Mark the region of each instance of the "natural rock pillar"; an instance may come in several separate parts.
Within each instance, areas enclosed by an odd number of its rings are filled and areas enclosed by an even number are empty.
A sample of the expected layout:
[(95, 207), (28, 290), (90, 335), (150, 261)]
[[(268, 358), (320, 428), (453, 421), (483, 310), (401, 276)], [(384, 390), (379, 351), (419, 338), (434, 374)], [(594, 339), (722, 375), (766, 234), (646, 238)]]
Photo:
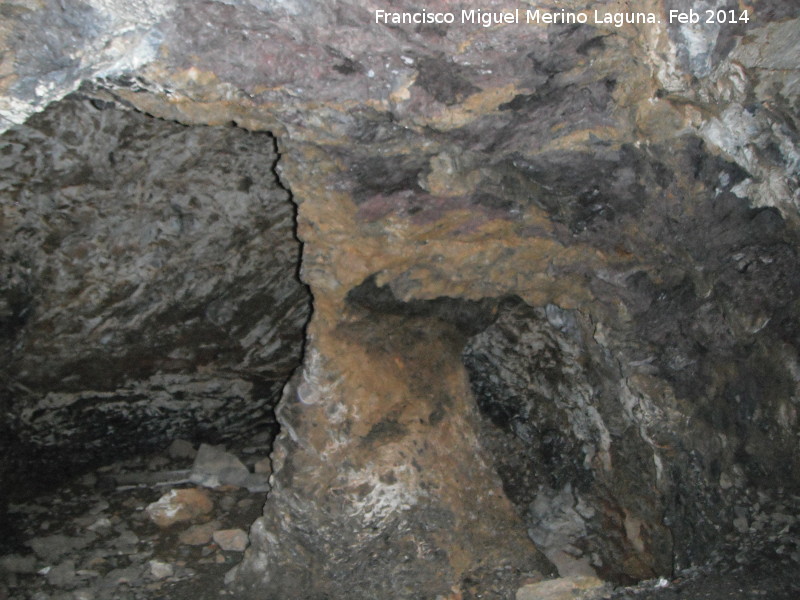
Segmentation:
[[(359, 267), (334, 261), (337, 252), (330, 242), (336, 219), (331, 203), (317, 202), (312, 207), (301, 202), (312, 186), (325, 187), (307, 179), (290, 181), (300, 205), (299, 232), (306, 244), (303, 271), (315, 297), (314, 314), (308, 330), (304, 366), (287, 387), (278, 412), (282, 430), (273, 451), (274, 475), (264, 514), (251, 529), (251, 547), (235, 579), (239, 595), (256, 598), (460, 598), (481, 592), (484, 598), (508, 598), (522, 582), (554, 573), (551, 564), (535, 549), (477, 441), (477, 410), (460, 356), (465, 337), (455, 327), (434, 317), (376, 314), (347, 302), (345, 293), (362, 274)], [(366, 255), (360, 268), (375, 266)], [(327, 269), (314, 270), (321, 261), (327, 261)], [(316, 220), (326, 210), (326, 220)]]
[(494, 579), (507, 592), (524, 576), (535, 577), (551, 569), (525, 535), (525, 531), (477, 443), (474, 405), (459, 357), (454, 332), (424, 320), (384, 316), (379, 320), (366, 316), (327, 330), (325, 321), (333, 315), (317, 314), (311, 330), (311, 348), (302, 373), (287, 387), (279, 415), (283, 430), (273, 455), (275, 475), (264, 515), (252, 528), (250, 552), (241, 571), (240, 583), (260, 598), (323, 597), (324, 592), (336, 598), (434, 598), (469, 589), (471, 576), (476, 583)]

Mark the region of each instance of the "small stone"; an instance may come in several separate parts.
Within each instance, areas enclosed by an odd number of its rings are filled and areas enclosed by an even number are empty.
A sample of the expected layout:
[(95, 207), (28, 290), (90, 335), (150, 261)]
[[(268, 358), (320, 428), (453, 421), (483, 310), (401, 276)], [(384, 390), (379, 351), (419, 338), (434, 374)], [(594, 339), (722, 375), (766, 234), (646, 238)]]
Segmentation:
[(256, 445), (263, 446), (268, 446), (273, 439), (274, 434), (271, 431), (263, 430), (254, 435), (252, 439), (251, 438), (251, 443)]
[(157, 455), (149, 459), (147, 463), (147, 469), (151, 471), (158, 471), (165, 468), (170, 462), (169, 458), (161, 455)]
[(82, 588), (84, 589), (77, 590), (73, 592), (73, 596), (74, 600), (95, 600), (95, 594), (93, 590), (89, 588)]
[(219, 500), (219, 505), (225, 512), (229, 512), (235, 505), (236, 501), (235, 497), (231, 496), (225, 496)]
[(130, 497), (123, 502), (123, 506), (129, 509), (136, 510), (142, 510), (143, 507), (140, 506), (140, 501), (135, 497)]
[(92, 514), (97, 515), (104, 511), (108, 509), (110, 505), (106, 500), (100, 500), (88, 511)]
[(251, 474), (245, 465), (235, 456), (226, 452), (223, 446), (214, 446), (202, 444), (195, 458), (190, 477), (191, 482), (204, 486), (214, 488), (226, 485), (233, 485), (239, 487), (245, 487), (248, 478)]
[(136, 546), (139, 542), (138, 536), (133, 532), (127, 529), (119, 528), (120, 535), (112, 540), (109, 545), (127, 554), (129, 554), (135, 551)]
[(46, 577), (49, 584), (55, 587), (70, 587), (76, 582), (75, 564), (73, 560), (67, 560), (62, 563), (52, 568), (47, 572)]
[(179, 439), (175, 439), (170, 445), (167, 450), (167, 454), (173, 459), (186, 459), (193, 460), (198, 452), (191, 443), (185, 440)]
[(36, 572), (36, 561), (34, 555), (23, 556), (14, 554), (0, 557), (0, 570), (6, 571), (7, 573), (32, 574)]
[(75, 572), (80, 578), (85, 579), (95, 578), (100, 576), (100, 573), (98, 571), (87, 569), (79, 569)]
[(241, 529), (230, 529), (226, 530), (219, 530), (213, 533), (213, 540), (223, 551), (243, 552), (247, 547), (249, 540), (246, 532)]
[(87, 529), (91, 531), (106, 530), (111, 528), (112, 526), (111, 520), (105, 517), (101, 517), (91, 524)]
[(163, 496), (157, 501), (147, 506), (146, 511), (151, 520), (160, 527), (167, 527), (177, 522), (188, 521), (202, 515), (210, 513), (213, 508), (213, 504), (207, 492), (197, 488), (187, 488), (185, 489), (174, 489)]
[(254, 465), (254, 472), (257, 474), (265, 474), (269, 475), (272, 471), (272, 462), (269, 457), (265, 457), (258, 461)]
[(123, 584), (132, 585), (138, 581), (141, 573), (141, 566), (138, 567), (132, 566), (131, 567), (114, 569), (107, 574), (104, 579), (105, 587), (116, 587)]
[(92, 569), (100, 567), (104, 567), (107, 563), (107, 559), (101, 555), (99, 556), (93, 556), (86, 562), (84, 566), (88, 569)]
[(62, 557), (74, 551), (84, 548), (96, 539), (95, 534), (90, 534), (80, 537), (71, 537), (59, 534), (49, 536), (33, 538), (26, 543), (39, 557), (48, 562), (52, 563), (56, 562)]
[(233, 584), (236, 579), (237, 574), (239, 566), (238, 565), (227, 571), (224, 577), (224, 585), (229, 586)]
[(178, 539), (181, 544), (197, 546), (198, 545), (205, 545), (211, 541), (213, 533), (219, 528), (220, 524), (218, 521), (210, 521), (212, 522), (193, 526), (184, 531), (180, 534)]
[(247, 488), (249, 492), (254, 493), (266, 492), (270, 490), (269, 479), (269, 474), (254, 473), (248, 475), (244, 482), (243, 487)]
[(526, 585), (518, 589), (516, 593), (516, 600), (574, 600), (594, 598), (607, 587), (599, 578), (584, 576), (574, 576), (544, 581)]
[(161, 580), (170, 577), (174, 574), (174, 569), (172, 565), (168, 563), (157, 560), (149, 560), (149, 572), (151, 577), (156, 580)]
[(733, 524), (737, 531), (741, 533), (746, 533), (749, 529), (749, 523), (745, 517), (738, 517), (733, 520)]

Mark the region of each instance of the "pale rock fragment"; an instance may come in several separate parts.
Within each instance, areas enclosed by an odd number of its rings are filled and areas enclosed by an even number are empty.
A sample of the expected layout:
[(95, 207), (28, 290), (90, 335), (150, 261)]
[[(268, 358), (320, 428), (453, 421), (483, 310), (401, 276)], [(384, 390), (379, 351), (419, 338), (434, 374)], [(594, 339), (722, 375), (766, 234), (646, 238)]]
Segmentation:
[(207, 523), (195, 525), (180, 534), (178, 539), (180, 543), (188, 545), (203, 545), (208, 543), (211, 541), (213, 533), (219, 528), (220, 524), (218, 521), (212, 521)]
[(188, 521), (200, 516), (211, 512), (213, 504), (207, 492), (198, 488), (189, 488), (185, 489), (174, 489), (164, 495), (157, 501), (147, 506), (146, 511), (151, 520), (160, 527), (167, 527), (177, 522)]
[(75, 564), (74, 560), (67, 560), (62, 563), (50, 569), (45, 576), (49, 584), (55, 587), (70, 587), (76, 580)]
[(516, 593), (516, 600), (595, 600), (608, 590), (607, 585), (597, 578), (586, 576), (574, 576), (548, 580), (526, 585), (518, 589)]
[(197, 452), (190, 477), (190, 481), (196, 484), (211, 488), (215, 488), (225, 485), (230, 485), (247, 488), (250, 492), (261, 492), (269, 490), (267, 473), (251, 473), (245, 465), (235, 456), (227, 452), (223, 446), (213, 446), (206, 444), (202, 444)]
[(229, 529), (225, 530), (219, 530), (213, 533), (213, 540), (223, 551), (243, 552), (247, 547), (249, 540), (246, 532), (241, 529)]
[(170, 577), (174, 574), (174, 569), (172, 565), (168, 563), (157, 560), (149, 560), (149, 573), (152, 578), (156, 580), (161, 580)]

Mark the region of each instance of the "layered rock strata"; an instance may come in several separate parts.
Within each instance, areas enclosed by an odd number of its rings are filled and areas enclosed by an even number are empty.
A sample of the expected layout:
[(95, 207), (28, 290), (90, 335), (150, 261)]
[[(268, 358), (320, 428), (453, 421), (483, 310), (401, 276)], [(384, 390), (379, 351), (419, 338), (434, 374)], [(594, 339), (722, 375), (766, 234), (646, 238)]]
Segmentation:
[(272, 137), (228, 127), (186, 127), (76, 96), (57, 103), (1, 137), (3, 220), (1, 266), (3, 420), (1, 440), (5, 487), (12, 496), (97, 462), (153, 450), (177, 436), (214, 442), (247, 437), (257, 431), (275, 428), (273, 409), (285, 381), (299, 363), (304, 326), (309, 314), (308, 293), (296, 277), (299, 246), (293, 234), (294, 207), (271, 171), (276, 158)]

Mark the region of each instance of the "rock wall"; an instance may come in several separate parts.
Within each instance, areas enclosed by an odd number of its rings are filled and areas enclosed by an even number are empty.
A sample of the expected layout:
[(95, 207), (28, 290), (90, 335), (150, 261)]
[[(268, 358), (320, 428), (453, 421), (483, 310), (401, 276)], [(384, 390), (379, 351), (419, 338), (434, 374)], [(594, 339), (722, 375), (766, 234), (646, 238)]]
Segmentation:
[[(488, 27), (459, 21), (464, 4), (446, 0), (427, 3), (426, 10), (456, 13), (455, 25), (376, 23), (381, 3), (228, 1), (162, 3), (157, 11), (144, 1), (128, 16), (107, 2), (84, 4), (93, 35), (43, 39), (30, 24), (73, 15), (54, 3), (6, 9), (9, 48), (7, 63), (33, 65), (39, 86), (16, 65), (0, 82), (7, 120), (18, 120), (88, 77), (87, 94), (186, 124), (219, 125), (233, 121), (249, 131), (273, 131), (280, 146), (279, 176), (297, 204), (297, 234), (304, 243), (300, 274), (315, 298), (302, 369), (283, 392), (272, 490), (251, 534), (251, 547), (233, 580), (241, 597), (400, 597), (505, 598), (517, 584), (555, 572), (540, 550), (562, 571), (595, 572), (614, 580), (641, 579), (726, 556), (741, 542), (740, 518), (768, 505), (784, 511), (798, 491), (798, 238), (798, 74), (800, 9), (790, 0), (752, 2), (649, 0), (636, 5), (656, 23), (507, 24)], [(747, 23), (683, 23), (669, 14), (689, 10), (749, 10)], [(483, 10), (583, 11), (583, 2), (483, 3)], [(622, 2), (597, 2), (588, 12), (630, 12)], [(780, 545), (779, 561), (797, 551), (796, 541)], [(67, 46), (71, 61), (46, 60)], [(412, 3), (398, 2), (391, 10), (413, 12)]]
[(308, 293), (295, 277), (300, 247), (293, 235), (294, 209), (286, 191), (277, 186), (272, 167), (277, 159), (272, 137), (228, 127), (186, 127), (73, 95), (5, 133), (0, 140), (3, 170), (0, 180), (3, 195), (0, 270), (2, 274), (2, 425), (3, 484), (12, 496), (103, 460), (161, 448), (177, 437), (220, 442), (275, 429), (273, 409), (285, 381), (299, 363), (304, 326), (309, 314)]

